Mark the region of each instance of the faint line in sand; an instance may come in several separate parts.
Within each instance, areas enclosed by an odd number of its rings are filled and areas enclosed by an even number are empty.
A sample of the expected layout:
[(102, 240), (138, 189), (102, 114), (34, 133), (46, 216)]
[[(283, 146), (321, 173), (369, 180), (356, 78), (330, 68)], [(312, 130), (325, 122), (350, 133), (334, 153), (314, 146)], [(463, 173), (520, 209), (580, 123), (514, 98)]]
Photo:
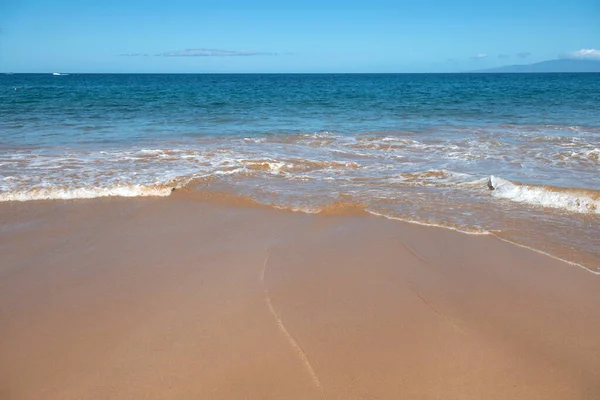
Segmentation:
[(285, 326), (281, 318), (273, 306), (265, 281), (265, 276), (270, 255), (270, 252), (267, 248), (267, 253), (261, 274), (261, 281), (264, 285), (265, 301), (270, 313), (272, 314), (276, 321), (279, 329), (284, 335), (291, 346), (300, 359), (311, 378), (314, 385), (318, 388), (322, 395), (324, 395), (322, 386), (319, 379), (306, 354)]
[[(459, 332), (464, 333), (464, 331), (455, 323), (453, 319), (438, 309), (417, 290), (413, 286), (409, 281), (409, 288), (416, 294), (418, 298), (437, 314), (443, 318), (449, 323), (453, 326), (453, 328)], [(416, 258), (420, 261), (426, 264), (430, 264), (427, 258), (421, 255), (405, 243), (403, 243), (404, 247)]]
[(461, 333), (465, 333), (464, 332), (454, 321), (454, 320), (444, 313), (442, 312), (438, 309), (430, 302), (423, 296), (422, 296), (420, 292), (416, 290), (411, 287), (411, 289), (423, 303), (424, 303), (437, 314), (443, 318), (457, 331)]
[(422, 256), (408, 245), (409, 244), (403, 243), (404, 247), (414, 256), (419, 260), (423, 262), (428, 264), (429, 263), (428, 259), (423, 256)]

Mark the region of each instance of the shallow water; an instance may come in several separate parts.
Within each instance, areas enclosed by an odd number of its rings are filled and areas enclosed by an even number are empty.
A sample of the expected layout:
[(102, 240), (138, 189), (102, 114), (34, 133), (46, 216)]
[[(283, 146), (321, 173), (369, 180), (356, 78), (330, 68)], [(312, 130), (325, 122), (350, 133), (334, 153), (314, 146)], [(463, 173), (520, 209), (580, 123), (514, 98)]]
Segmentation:
[(467, 75), (17, 75), (0, 75), (0, 201), (109, 196), (169, 195), (173, 188), (220, 191), (243, 195), (274, 206), (314, 213), (333, 204), (356, 204), (373, 213), (406, 220), (450, 227), (470, 233), (490, 233), (595, 269), (600, 269), (600, 74)]

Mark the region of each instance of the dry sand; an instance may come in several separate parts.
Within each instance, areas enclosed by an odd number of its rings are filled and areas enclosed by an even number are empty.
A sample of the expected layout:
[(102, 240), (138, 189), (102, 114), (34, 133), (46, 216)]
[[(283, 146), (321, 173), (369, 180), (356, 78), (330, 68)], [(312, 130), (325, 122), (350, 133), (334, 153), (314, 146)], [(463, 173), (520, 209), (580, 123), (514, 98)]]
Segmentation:
[(0, 399), (387, 399), (600, 399), (600, 277), (548, 257), (503, 242), (491, 236), (470, 236), (447, 230), (417, 226), (356, 213), (305, 215), (250, 205), (234, 199), (199, 199), (190, 193), (177, 192), (167, 199), (105, 199), (65, 202), (0, 203)]

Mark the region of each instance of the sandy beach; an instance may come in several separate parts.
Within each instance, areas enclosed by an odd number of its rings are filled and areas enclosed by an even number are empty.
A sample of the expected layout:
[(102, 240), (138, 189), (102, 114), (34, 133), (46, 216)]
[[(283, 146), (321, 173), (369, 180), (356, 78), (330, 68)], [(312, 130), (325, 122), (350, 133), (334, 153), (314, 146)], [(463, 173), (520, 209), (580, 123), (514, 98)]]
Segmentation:
[(0, 204), (0, 398), (4, 400), (55, 399), (600, 399), (600, 276), (487, 235), (470, 235), (379, 218), (350, 207), (331, 207), (329, 213), (314, 215), (277, 210), (232, 197), (181, 190), (166, 198), (104, 199), (73, 201), (12, 202)]

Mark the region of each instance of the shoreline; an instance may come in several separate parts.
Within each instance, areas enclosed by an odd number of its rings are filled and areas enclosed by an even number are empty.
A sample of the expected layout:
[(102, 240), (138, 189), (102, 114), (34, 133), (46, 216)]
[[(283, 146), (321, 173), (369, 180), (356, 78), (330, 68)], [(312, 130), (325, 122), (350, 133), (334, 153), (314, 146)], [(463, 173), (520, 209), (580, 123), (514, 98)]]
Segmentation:
[(595, 332), (600, 331), (598, 278), (586, 271), (492, 235), (472, 235), (381, 218), (350, 207), (323, 215), (286, 212), (236, 198), (198, 198), (183, 189), (167, 197), (9, 203), (0, 203), (0, 251), (4, 254), (0, 267), (0, 395), (6, 399), (132, 398), (400, 398), (506, 398), (591, 399), (600, 394), (600, 343)]
[[(26, 203), (42, 204), (49, 202), (111, 201), (111, 199), (118, 201), (127, 200), (132, 201), (153, 198), (166, 198), (172, 196), (176, 191), (178, 196), (185, 192), (190, 197), (205, 201), (218, 201), (231, 202), (237, 205), (248, 205), (265, 207), (281, 211), (313, 215), (323, 215), (350, 212), (361, 212), (372, 216), (419, 226), (439, 228), (467, 235), (484, 236), (488, 235), (493, 236), (502, 241), (526, 249), (587, 271), (595, 275), (600, 275), (600, 264), (594, 262), (595, 256), (588, 253), (581, 253), (576, 256), (571, 252), (572, 259), (565, 258), (565, 245), (545, 240), (537, 241), (536, 246), (529, 243), (520, 243), (516, 238), (504, 237), (501, 230), (456, 225), (443, 222), (433, 222), (424, 220), (410, 219), (405, 216), (390, 215), (380, 211), (372, 209), (370, 205), (350, 199), (332, 200), (328, 203), (320, 204), (313, 207), (298, 207), (290, 205), (267, 204), (248, 195), (240, 194), (230, 191), (216, 190), (200, 187), (214, 181), (215, 177), (202, 177), (186, 181), (182, 186), (161, 185), (149, 187), (133, 185), (130, 189), (134, 192), (124, 194), (121, 189), (117, 190), (107, 189), (99, 195), (92, 195), (88, 197), (89, 192), (80, 197), (50, 198), (46, 197), (34, 198), (16, 198), (12, 200), (0, 200), (0, 205), (5, 204)], [(578, 213), (573, 213), (574, 218)]]
[(397, 221), (403, 223), (439, 229), (443, 229), (459, 233), (460, 234), (476, 236), (492, 236), (501, 241), (517, 247), (525, 249), (575, 267), (580, 268), (594, 275), (600, 275), (600, 271), (587, 267), (582, 264), (564, 259), (547, 252), (503, 238), (491, 231), (471, 232), (452, 227), (439, 224), (408, 220), (400, 218), (392, 217), (377, 213), (370, 212), (368, 213), (374, 216)]

